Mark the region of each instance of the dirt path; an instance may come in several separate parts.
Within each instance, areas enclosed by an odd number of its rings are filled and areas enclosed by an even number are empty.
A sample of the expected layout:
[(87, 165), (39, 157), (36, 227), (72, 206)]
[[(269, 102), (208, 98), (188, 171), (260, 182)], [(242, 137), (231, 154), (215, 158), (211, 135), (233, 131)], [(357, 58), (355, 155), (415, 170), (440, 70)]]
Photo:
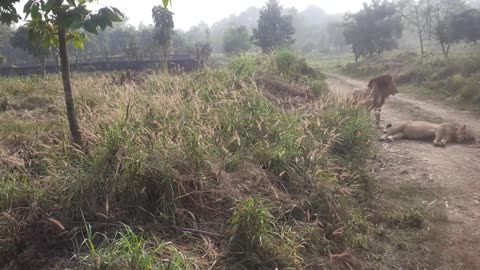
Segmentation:
[[(403, 141), (398, 141), (392, 144), (378, 142), (383, 149), (382, 154), (397, 162), (393, 165), (389, 165), (389, 172), (378, 172), (376, 176), (380, 179), (389, 178), (384, 181), (413, 181), (423, 187), (428, 186), (437, 191), (440, 199), (434, 203), (441, 203), (445, 205), (448, 220), (441, 237), (433, 246), (424, 246), (428, 253), (436, 253), (438, 258), (434, 268), (418, 268), (423, 269), (480, 269), (480, 147), (476, 145), (463, 145), (453, 144), (443, 148), (433, 147), (429, 142)], [(382, 112), (382, 125), (403, 120), (425, 120), (437, 122), (446, 121), (458, 124), (466, 123), (480, 139), (480, 116), (469, 112), (456, 110), (434, 102), (417, 100), (399, 92), (396, 96), (388, 98)], [(332, 90), (339, 92), (351, 91), (353, 87), (364, 87), (367, 83), (338, 75), (328, 74), (328, 81)]]

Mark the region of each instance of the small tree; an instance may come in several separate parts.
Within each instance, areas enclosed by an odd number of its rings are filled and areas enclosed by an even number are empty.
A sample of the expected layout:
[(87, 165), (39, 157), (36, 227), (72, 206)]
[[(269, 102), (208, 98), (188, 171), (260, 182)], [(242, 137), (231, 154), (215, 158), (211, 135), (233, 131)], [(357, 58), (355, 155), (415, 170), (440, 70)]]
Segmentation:
[(1, 48), (0, 57), (0, 64), (4, 62), (4, 54), (6, 50), (5, 49), (5, 45), (7, 45), (8, 41), (12, 37), (13, 33), (12, 29), (8, 26), (1, 24), (0, 25), (0, 50)]
[(174, 24), (173, 17), (173, 13), (164, 7), (160, 6), (155, 6), (152, 10), (152, 16), (155, 24), (154, 27), (154, 39), (157, 44), (162, 48), (166, 67), (168, 67), (168, 63), (167, 54), (169, 47), (170, 47), (174, 32), (173, 33)]
[(345, 37), (343, 36), (341, 23), (333, 22), (335, 23), (329, 23), (326, 30), (328, 35), (328, 44), (332, 47), (336, 49), (338, 51), (344, 49), (346, 46), (345, 41)]
[(448, 58), (451, 46), (456, 43), (463, 40), (468, 42), (472, 42), (476, 43), (480, 38), (480, 11), (474, 9), (470, 9), (459, 13), (446, 18), (438, 23), (436, 27), (436, 38), (440, 45), (445, 58)]
[(130, 61), (135, 61), (139, 59), (140, 53), (139, 48), (137, 42), (137, 38), (135, 29), (127, 29), (127, 41), (125, 51), (126, 56), (127, 56)]
[(344, 34), (346, 43), (352, 45), (352, 52), (354, 53), (356, 62), (362, 56), (370, 56), (382, 54), (384, 51), (394, 49), (397, 45), (397, 39), (401, 37), (402, 29), (401, 19), (393, 3), (386, 1), (381, 2), (373, 1), (371, 5), (364, 4), (364, 9), (354, 14), (347, 13), (344, 18)]
[(431, 29), (432, 23), (432, 13), (433, 9), (432, 4), (433, 0), (401, 0), (399, 3), (399, 10), (407, 27), (408, 27), (415, 31), (418, 37), (420, 48), (420, 52), (422, 55), (425, 53), (424, 42), (427, 31)]
[(452, 22), (454, 15), (458, 14), (465, 10), (466, 6), (464, 0), (435, 0), (433, 7), (432, 16), (435, 27), (434, 28), (434, 35), (436, 39), (441, 46), (444, 57), (448, 58), (451, 46), (453, 44), (461, 39), (460, 34), (460, 29), (455, 30), (453, 27)]
[(230, 55), (236, 54), (247, 51), (251, 48), (251, 44), (249, 34), (247, 28), (244, 26), (232, 26), (226, 30), (224, 34), (223, 43), (224, 52)]
[(45, 76), (46, 72), (46, 60), (50, 52), (49, 48), (44, 48), (39, 42), (31, 41), (29, 35), (28, 31), (25, 27), (21, 27), (16, 30), (14, 34), (10, 40), (11, 44), (14, 48), (18, 48), (39, 59), (40, 61), (43, 75)]
[(199, 42), (195, 44), (195, 45), (197, 60), (198, 60), (201, 67), (204, 67), (208, 61), (208, 60), (210, 57), (212, 52), (212, 48), (209, 42)]
[(282, 8), (277, 0), (269, 0), (264, 8), (260, 12), (260, 16), (258, 20), (258, 28), (253, 30), (252, 40), (254, 44), (260, 47), (264, 53), (269, 52), (278, 47), (295, 44), (295, 40), (293, 37), (295, 30), (292, 23), (292, 17), (290, 16), (282, 15)]

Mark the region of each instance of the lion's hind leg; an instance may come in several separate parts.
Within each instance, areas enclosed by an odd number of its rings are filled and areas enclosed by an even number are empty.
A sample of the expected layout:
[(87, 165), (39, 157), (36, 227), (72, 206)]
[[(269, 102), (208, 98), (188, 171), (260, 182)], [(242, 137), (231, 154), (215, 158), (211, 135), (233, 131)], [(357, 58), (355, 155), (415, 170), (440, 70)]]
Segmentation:
[(397, 129), (389, 129), (387, 133), (380, 137), (380, 140), (383, 141), (393, 142), (398, 139), (401, 139), (405, 137), (404, 133)]
[(388, 124), (386, 130), (387, 128), (387, 132), (381, 137), (380, 138), (381, 141), (386, 141), (393, 142), (394, 140), (401, 139), (405, 138), (405, 134), (403, 132), (403, 128), (401, 124), (394, 125)]

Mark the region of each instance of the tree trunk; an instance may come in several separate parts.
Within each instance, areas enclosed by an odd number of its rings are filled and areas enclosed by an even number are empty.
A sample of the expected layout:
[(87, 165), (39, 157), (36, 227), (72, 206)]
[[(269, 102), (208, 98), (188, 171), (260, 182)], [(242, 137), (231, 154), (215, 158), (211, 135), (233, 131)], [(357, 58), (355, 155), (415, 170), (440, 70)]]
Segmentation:
[(63, 84), (65, 97), (65, 101), (67, 112), (67, 116), (70, 130), (72, 137), (73, 142), (81, 148), (83, 148), (83, 144), (82, 139), (81, 132), (78, 124), (74, 106), (74, 103), (70, 78), (70, 71), (68, 55), (67, 47), (66, 34), (66, 30), (63, 28), (59, 28), (59, 50), (61, 66)]
[(109, 58), (108, 49), (105, 45), (104, 48), (104, 53), (106, 62), (109, 63)]
[(419, 31), (418, 33), (420, 45), (421, 55), (424, 55), (425, 53), (424, 48), (423, 37), (421, 32)]
[(47, 73), (46, 68), (46, 56), (42, 55), (41, 57), (40, 55), (41, 69), (42, 77), (45, 78)]
[(164, 58), (164, 62), (165, 60), (164, 65), (165, 71), (168, 72), (168, 64), (167, 51), (168, 49), (167, 48), (163, 48)]
[(355, 47), (353, 47), (352, 50), (354, 54), (355, 58), (355, 62), (358, 63), (358, 60), (359, 56)]
[(423, 32), (421, 24), (421, 21), (417, 4), (415, 4), (416, 23), (417, 31), (420, 45), (421, 55), (423, 55), (425, 54), (423, 41), (423, 37), (422, 32)]
[(442, 50), (443, 54), (445, 59), (448, 59), (450, 46), (452, 44), (444, 45), (446, 44), (442, 42), (440, 43)]
[(449, 55), (449, 51), (451, 46), (451, 44), (450, 42), (447, 46), (446, 51), (446, 55), (445, 55), (448, 60)]

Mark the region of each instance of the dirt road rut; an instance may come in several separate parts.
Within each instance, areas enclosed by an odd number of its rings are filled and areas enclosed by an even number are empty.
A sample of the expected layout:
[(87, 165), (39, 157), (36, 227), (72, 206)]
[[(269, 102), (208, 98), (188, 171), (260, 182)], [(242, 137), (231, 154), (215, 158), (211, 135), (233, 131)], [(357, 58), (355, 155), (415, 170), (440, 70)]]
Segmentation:
[[(439, 199), (430, 203), (435, 204), (441, 203), (445, 205), (448, 220), (445, 226), (445, 232), (437, 244), (432, 247), (424, 247), (429, 252), (437, 252), (440, 261), (436, 263), (440, 268), (431, 269), (480, 269), (480, 145), (466, 145), (452, 144), (444, 148), (433, 147), (431, 143), (399, 140), (394, 143), (379, 143), (384, 155), (396, 161), (395, 166), (389, 166), (390, 171), (376, 174), (378, 178), (388, 177), (390, 181), (413, 181), (423, 187), (428, 186), (435, 190), (438, 194)], [(451, 122), (457, 124), (466, 124), (468, 128), (472, 129), (479, 140), (480, 138), (480, 116), (470, 112), (457, 110), (435, 102), (418, 100), (406, 94), (399, 93), (393, 97), (388, 98), (382, 112), (382, 125), (405, 120), (424, 120), (436, 122)], [(355, 87), (364, 87), (368, 83), (335, 74), (328, 74), (328, 82), (332, 90), (339, 93), (350, 91)]]

